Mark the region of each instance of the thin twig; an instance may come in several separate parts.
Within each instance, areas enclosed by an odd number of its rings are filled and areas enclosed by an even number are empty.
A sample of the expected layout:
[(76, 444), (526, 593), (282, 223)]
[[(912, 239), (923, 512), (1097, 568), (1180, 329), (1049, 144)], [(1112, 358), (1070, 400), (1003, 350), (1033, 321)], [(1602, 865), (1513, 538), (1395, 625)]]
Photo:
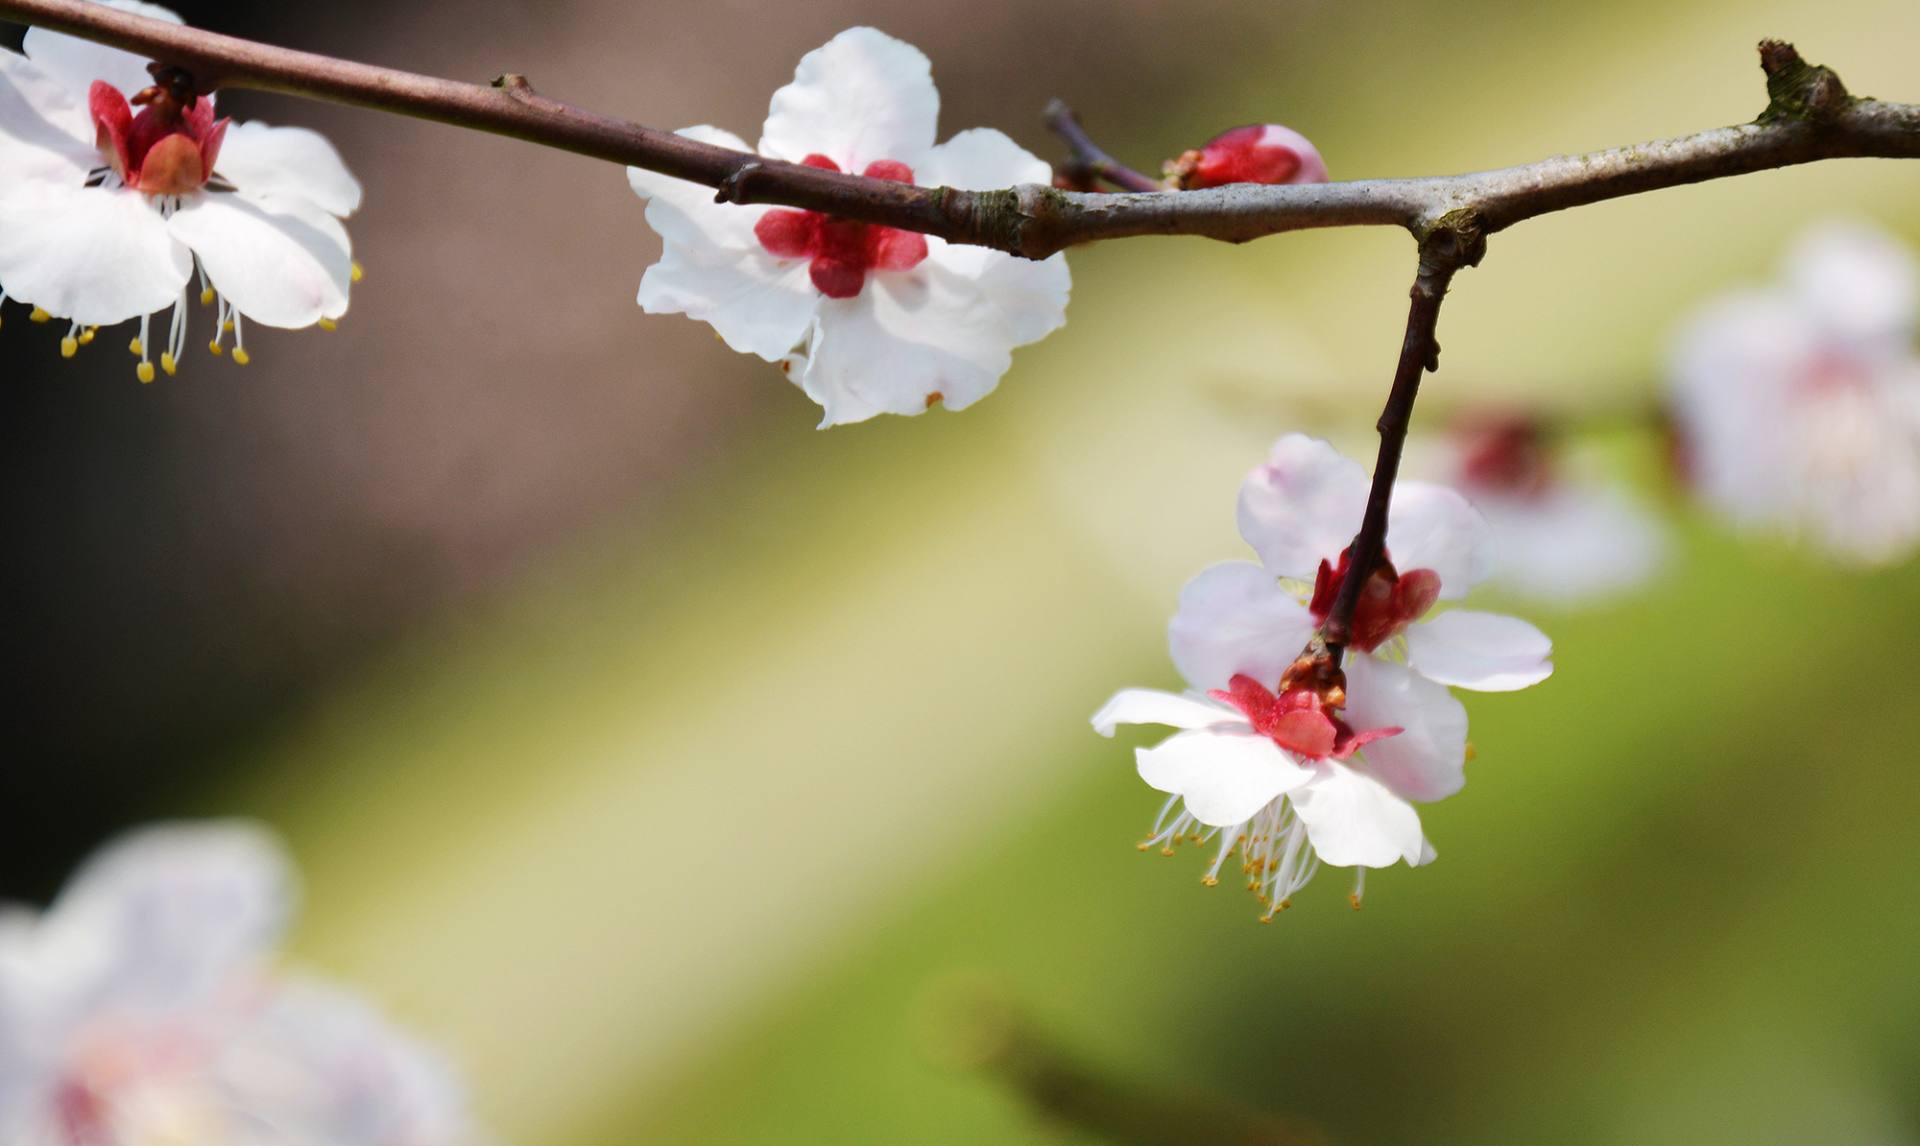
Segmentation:
[(1436, 335), (1440, 308), (1455, 271), (1478, 263), (1485, 250), (1485, 237), (1468, 217), (1461, 216), (1434, 230), (1422, 243), (1419, 266), (1410, 294), (1410, 307), (1403, 343), (1390, 392), (1376, 427), (1381, 439), (1362, 523), (1349, 549), (1349, 567), (1319, 634), (1336, 664), (1349, 640), (1355, 612), (1367, 582), (1384, 557), (1391, 498), (1423, 373), (1438, 370), (1440, 349)]
[(1167, 190), (1160, 182), (1120, 162), (1098, 146), (1086, 132), (1072, 108), (1062, 101), (1056, 99), (1050, 102), (1043, 115), (1043, 121), (1049, 130), (1059, 137), (1069, 147), (1069, 160), (1062, 172), (1075, 184), (1100, 179), (1127, 191), (1152, 193)]
[(539, 95), (523, 84), (497, 87), (452, 81), (300, 52), (159, 21), (82, 0), (0, 0), (0, 16), (119, 47), (187, 70), (207, 92), (221, 87), (265, 90), (402, 114), (499, 134), (720, 188), (749, 162), (761, 165), (748, 185), (730, 184), (732, 201), (782, 204), (929, 234), (1037, 259), (1088, 241), (1147, 235), (1191, 235), (1238, 242), (1286, 231), (1336, 226), (1399, 225), (1421, 239), (1450, 212), (1471, 211), (1487, 235), (1545, 213), (1669, 187), (1840, 157), (1920, 158), (1920, 106), (1850, 98), (1829, 70), (1805, 66), (1787, 45), (1774, 45), (1766, 58), (1771, 102), (1759, 121), (1643, 144), (1466, 175), (1277, 186), (1238, 185), (1197, 191), (1111, 194), (1071, 192), (1035, 185), (985, 191), (924, 188), (817, 169), (721, 148), (599, 114)]

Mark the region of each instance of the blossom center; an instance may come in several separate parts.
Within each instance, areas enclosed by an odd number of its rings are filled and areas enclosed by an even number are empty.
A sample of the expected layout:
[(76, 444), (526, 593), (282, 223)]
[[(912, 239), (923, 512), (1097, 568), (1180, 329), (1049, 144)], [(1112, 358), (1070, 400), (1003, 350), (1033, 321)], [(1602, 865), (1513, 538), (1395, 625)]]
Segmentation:
[[(1403, 574), (1398, 573), (1385, 553), (1362, 588), (1351, 620), (1349, 646), (1362, 652), (1370, 652), (1425, 614), (1437, 600), (1441, 585), (1438, 573), (1431, 569), (1416, 569)], [(1341, 552), (1338, 565), (1322, 559), (1308, 608), (1318, 622), (1324, 624), (1351, 570), (1351, 547)]]
[(1241, 711), (1257, 731), (1288, 752), (1312, 760), (1346, 760), (1367, 743), (1402, 733), (1403, 729), (1396, 727), (1356, 731), (1338, 714), (1345, 703), (1345, 676), (1331, 662), (1308, 655), (1299, 659), (1280, 680), (1278, 693), (1271, 691), (1250, 675), (1235, 674), (1226, 690), (1211, 690), (1208, 695)]
[[(829, 298), (842, 299), (855, 297), (863, 290), (869, 272), (909, 270), (929, 255), (925, 235), (889, 227), (839, 219), (820, 212), (791, 209), (768, 210), (755, 225), (754, 233), (765, 250), (780, 258), (809, 260), (809, 276), (816, 289)], [(912, 183), (914, 173), (906, 164), (882, 159), (866, 166), (865, 177)], [(802, 164), (838, 172), (839, 166), (827, 156), (812, 153)]]
[(154, 85), (135, 94), (131, 101), (106, 81), (94, 81), (89, 92), (89, 107), (96, 130), (96, 144), (108, 165), (127, 187), (151, 195), (181, 195), (200, 189), (211, 178), (228, 123), (226, 119), (215, 120), (212, 100), (172, 86)]

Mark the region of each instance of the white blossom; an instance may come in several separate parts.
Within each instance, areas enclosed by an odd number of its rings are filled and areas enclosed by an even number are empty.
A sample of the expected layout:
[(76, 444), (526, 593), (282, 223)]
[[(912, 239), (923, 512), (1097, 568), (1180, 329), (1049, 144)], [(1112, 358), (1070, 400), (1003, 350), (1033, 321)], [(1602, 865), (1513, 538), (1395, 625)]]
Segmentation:
[(48, 910), (0, 909), (0, 1141), (12, 1146), (463, 1146), (480, 1142), (458, 1087), (442, 1062), (348, 992), (276, 966), (273, 953), (293, 911), (293, 874), (277, 842), (240, 822), (148, 827), (106, 846), (83, 866)]
[[(916, 414), (938, 403), (960, 410), (989, 394), (1010, 366), (1013, 348), (1037, 341), (1062, 325), (1070, 280), (1063, 255), (1037, 262), (900, 230), (779, 207), (715, 203), (711, 189), (636, 168), (628, 170), (631, 187), (648, 202), (645, 218), (663, 240), (663, 257), (644, 274), (637, 300), (648, 313), (679, 313), (709, 323), (731, 348), (776, 363), (824, 411), (821, 426), (858, 422), (883, 413)], [(1050, 181), (1050, 168), (995, 129), (971, 129), (935, 145), (938, 98), (926, 57), (915, 48), (869, 27), (848, 29), (801, 60), (792, 83), (776, 92), (756, 151), (767, 157), (904, 182), (976, 190)], [(718, 146), (750, 151), (741, 138), (701, 125), (679, 133)]]
[(1744, 527), (1766, 529), (1804, 538), (1840, 560), (1869, 566), (1907, 557), (1920, 539), (1920, 364), (1913, 347), (1920, 278), (1909, 252), (1892, 237), (1865, 224), (1830, 222), (1808, 231), (1790, 251), (1778, 283), (1728, 294), (1703, 309), (1684, 325), (1671, 358), (1672, 404), (1685, 476), (1704, 503)]
[[(330, 143), (313, 131), (215, 119), (214, 96), (177, 91), (149, 76), (146, 61), (130, 53), (36, 27), (26, 32), (23, 55), (0, 51), (0, 281), (8, 295), (71, 324), (61, 350), (69, 357), (101, 327), (138, 318), (140, 331), (132, 344), (142, 381), (152, 380), (154, 357), (171, 374), (186, 349), (189, 289), (196, 279), (203, 304), (218, 303), (210, 348), (218, 354), (231, 333), (235, 362), (246, 363), (245, 321), (286, 329), (333, 323), (345, 313), (355, 268), (342, 218), (358, 208), (362, 191)], [(177, 23), (174, 12), (137, 0), (104, 0), (109, 6)], [(164, 345), (153, 343), (151, 319), (172, 307)]]

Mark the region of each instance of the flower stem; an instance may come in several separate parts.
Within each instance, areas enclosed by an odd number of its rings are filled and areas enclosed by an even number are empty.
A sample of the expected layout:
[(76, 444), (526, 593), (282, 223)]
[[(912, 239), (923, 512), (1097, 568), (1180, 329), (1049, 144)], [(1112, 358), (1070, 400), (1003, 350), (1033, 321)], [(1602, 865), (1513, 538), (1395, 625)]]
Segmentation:
[(1480, 221), (1469, 211), (1450, 214), (1421, 240), (1419, 267), (1410, 294), (1410, 307), (1402, 347), (1388, 398), (1376, 426), (1381, 440), (1362, 522), (1350, 546), (1351, 564), (1319, 633), (1336, 664), (1350, 638), (1353, 617), (1365, 586), (1384, 556), (1391, 499), (1423, 373), (1438, 370), (1440, 349), (1436, 334), (1440, 308), (1455, 271), (1478, 262), (1486, 247)]

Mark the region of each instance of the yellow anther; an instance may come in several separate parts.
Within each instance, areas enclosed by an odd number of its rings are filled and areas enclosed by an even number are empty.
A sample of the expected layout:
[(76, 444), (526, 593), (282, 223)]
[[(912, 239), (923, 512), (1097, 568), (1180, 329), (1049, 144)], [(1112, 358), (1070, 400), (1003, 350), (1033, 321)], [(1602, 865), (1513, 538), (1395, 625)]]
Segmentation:
[(82, 331), (78, 337), (79, 345), (84, 346), (89, 345), (95, 338), (98, 327), (88, 327)]
[(45, 323), (51, 320), (51, 314), (42, 307), (35, 306), (30, 313), (30, 320), (36, 323)]
[(130, 340), (129, 347), (130, 352), (137, 356), (143, 354), (143, 346), (142, 341), (138, 336)]
[(161, 369), (169, 376), (174, 376), (177, 372), (177, 363), (173, 355), (169, 352), (163, 352), (159, 360)]
[(218, 341), (211, 341), (209, 344), (209, 352), (219, 357), (223, 352), (223, 348)]
[(215, 301), (216, 294), (212, 287), (204, 287), (200, 293), (199, 299), (202, 306), (210, 305)]
[(331, 332), (337, 330), (337, 322), (329, 318), (323, 317), (318, 320), (319, 327), (324, 331)]
[(62, 338), (60, 345), (60, 351), (63, 358), (72, 358), (76, 356), (79, 345), (78, 339), (71, 334)]
[(360, 282), (364, 276), (364, 271), (362, 265), (356, 260), (351, 263), (351, 280), (354, 284)]
[(1477, 750), (1471, 741), (1466, 742), (1464, 758), (1466, 762), (1473, 762), (1477, 757)]
[(154, 381), (155, 375), (153, 364), (148, 361), (141, 361), (136, 368), (136, 375), (141, 383), (150, 383)]
[(232, 359), (236, 364), (244, 366), (250, 363), (250, 356), (244, 348), (236, 347), (233, 353)]
[(1360, 910), (1362, 905), (1362, 898), (1359, 892), (1354, 892), (1349, 895), (1350, 904), (1352, 909), (1356, 911)]
[(235, 327), (233, 320), (227, 319), (221, 325), (222, 332), (231, 333), (234, 331)]
[(1217, 877), (1209, 875), (1210, 876), (1203, 876), (1201, 880), (1203, 886), (1211, 887), (1217, 885), (1218, 881)]

